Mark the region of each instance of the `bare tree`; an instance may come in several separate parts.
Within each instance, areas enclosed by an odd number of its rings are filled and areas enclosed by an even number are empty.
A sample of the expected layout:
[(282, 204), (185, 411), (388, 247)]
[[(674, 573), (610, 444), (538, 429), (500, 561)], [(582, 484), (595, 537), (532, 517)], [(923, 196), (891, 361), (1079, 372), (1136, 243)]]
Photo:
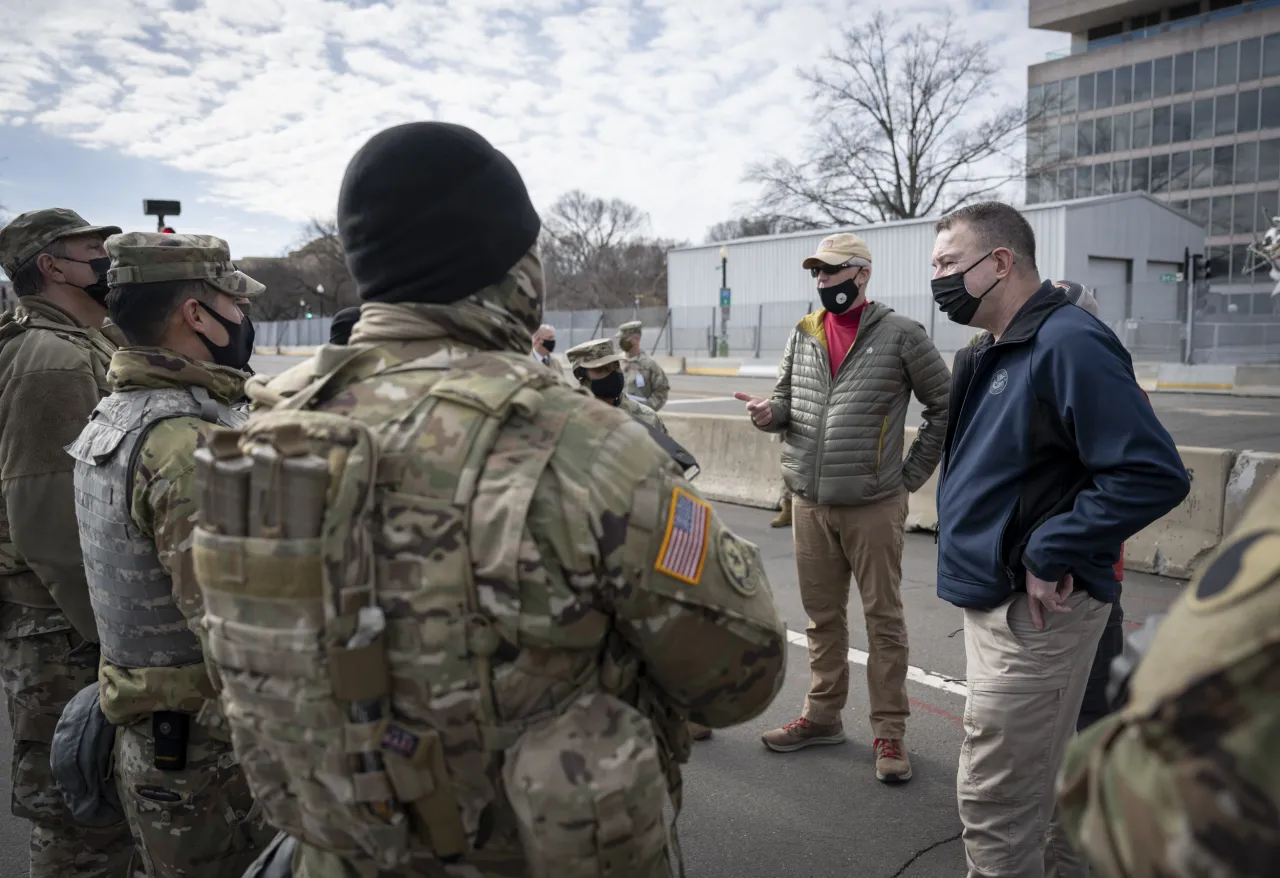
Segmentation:
[(970, 201), (994, 196), (1002, 186), (1023, 175), (1022, 160), (1013, 155), (1028, 121), (1023, 104), (996, 105), (997, 71), (985, 42), (965, 40), (949, 11), (936, 23), (906, 26), (899, 15), (881, 12), (845, 31), (843, 48), (830, 54), (822, 66), (802, 72), (820, 109), (821, 130), (799, 164), (782, 157), (750, 166), (746, 179), (764, 186), (758, 207), (768, 215), (810, 226), (858, 225), (946, 213)]
[(303, 242), (286, 257), (293, 265), (302, 283), (307, 287), (303, 297), (313, 308), (325, 314), (332, 314), (344, 307), (357, 303), (356, 286), (346, 265), (345, 254), (338, 233), (336, 219), (313, 217), (303, 229)]
[(640, 208), (619, 199), (603, 199), (575, 190), (561, 196), (546, 213), (540, 249), (546, 275), (549, 300), (559, 309), (629, 307), (638, 300), (648, 304), (663, 304), (666, 300), (666, 253), (676, 242), (645, 237), (649, 218)]
[(793, 232), (814, 228), (815, 224), (807, 222), (802, 223), (791, 219), (768, 215), (738, 217), (717, 223), (709, 228), (706, 237), (706, 243), (710, 243)]
[(261, 257), (251, 257), (237, 260), (237, 266), (251, 277), (265, 285), (266, 291), (253, 302), (253, 315), (256, 320), (267, 321), (290, 319), (302, 316), (307, 311), (307, 296), (314, 296), (314, 288), (309, 285), (290, 257), (271, 258)]

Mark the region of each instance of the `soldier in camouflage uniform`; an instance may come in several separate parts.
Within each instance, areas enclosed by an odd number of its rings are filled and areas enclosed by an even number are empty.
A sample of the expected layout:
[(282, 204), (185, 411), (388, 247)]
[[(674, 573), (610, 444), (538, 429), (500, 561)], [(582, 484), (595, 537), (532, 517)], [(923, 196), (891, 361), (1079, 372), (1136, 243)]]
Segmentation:
[(655, 411), (660, 411), (666, 404), (669, 393), (669, 381), (664, 371), (641, 347), (642, 324), (639, 320), (620, 325), (618, 333), (618, 345), (626, 355), (625, 367), (627, 395), (639, 402), (645, 403)]
[[(623, 410), (600, 405), (531, 360), (528, 352), (544, 306), (543, 271), (535, 248), (541, 225), (515, 166), (478, 134), (460, 126), (431, 122), (398, 126), (377, 134), (352, 160), (342, 184), (337, 223), (364, 304), (347, 349), (329, 348), (273, 381), (250, 380), (248, 390), (258, 406), (233, 447), (244, 451), (254, 435), (285, 437), (285, 425), (346, 435), (340, 415), (377, 431), (381, 452), (375, 502), (386, 519), (369, 542), (377, 606), (361, 605), (357, 628), (380, 616), (401, 648), (385, 652), (390, 671), (360, 674), (361, 704), (385, 697), (393, 718), (358, 775), (316, 776), (301, 731), (340, 758), (356, 727), (336, 725), (328, 701), (329, 683), (320, 684), (315, 705), (280, 694), (308, 683), (258, 653), (279, 627), (311, 625), (308, 578), (291, 585), (229, 567), (224, 545), (264, 552), (262, 570), (279, 569), (306, 544), (235, 539), (213, 517), (196, 531), (196, 571), (205, 596), (210, 644), (225, 636), (227, 652), (210, 650), (245, 769), (255, 786), (275, 780), (268, 812), (297, 828), (249, 873), (321, 878), (505, 878), (586, 873), (555, 869), (566, 848), (535, 856), (541, 834), (524, 832), (529, 817), (550, 837), (611, 846), (644, 838), (646, 859), (615, 865), (632, 878), (672, 875), (663, 818), (644, 808), (630, 772), (658, 738), (658, 795), (679, 800), (680, 765), (689, 755), (686, 718), (722, 728), (760, 714), (784, 679), (786, 641), (757, 548), (733, 535), (641, 425)], [(559, 810), (530, 811), (516, 803), (572, 786), (581, 795), (623, 781), (620, 793), (598, 803), (609, 829), (571, 827)], [(537, 734), (603, 691), (630, 713), (613, 711), (582, 738), (540, 741)], [(542, 743), (557, 754), (541, 764), (541, 782), (524, 776), (523, 747)], [(498, 416), (495, 435), (474, 421), (507, 399), (523, 413)], [(323, 661), (337, 680), (357, 646)], [(602, 748), (614, 753), (608, 771), (585, 770)], [(228, 467), (240, 465), (221, 442), (212, 453)], [(361, 835), (394, 839), (394, 844), (356, 844)], [(343, 510), (331, 508), (323, 520), (337, 529)], [(326, 588), (357, 588), (357, 580), (342, 578)], [(427, 740), (436, 756), (411, 756)], [(249, 668), (279, 668), (264, 681)], [(248, 497), (261, 491), (255, 468)], [(334, 546), (356, 542), (335, 531)], [(249, 534), (259, 526), (251, 506)]]
[(19, 304), (0, 318), (0, 665), (12, 733), (12, 814), (32, 822), (30, 874), (35, 878), (70, 876), (123, 877), (134, 846), (126, 824), (100, 830), (76, 826), (55, 786), (50, 769), (50, 745), (57, 720), (69, 699), (95, 679), (98, 665), (98, 637), (86, 587), (75, 520), (71, 460), (62, 449), (76, 437), (107, 388), (107, 366), (122, 336), (105, 322), (106, 265), (103, 239), (119, 228), (91, 225), (70, 209), (46, 209), (24, 213), (0, 230), (0, 265), (13, 281)]
[[(588, 388), (597, 398), (626, 412), (647, 426), (668, 433), (665, 423), (652, 409), (622, 393), (622, 374), (620, 366), (623, 356), (615, 347), (611, 339), (595, 339), (578, 345), (566, 352), (574, 375), (582, 386)], [(691, 721), (688, 726), (694, 740), (704, 740), (711, 737), (713, 729)]]
[(80, 538), (94, 613), (101, 639), (100, 704), (106, 719), (116, 728), (115, 771), (122, 803), (148, 878), (184, 878), (241, 874), (272, 836), (254, 803), (220, 714), (195, 628), (203, 613), (202, 598), (193, 576), (190, 549), (196, 514), (195, 451), (213, 427), (240, 425), (247, 415), (232, 408), (242, 394), (253, 337), (252, 323), (240, 308), (265, 288), (233, 267), (226, 242), (213, 236), (133, 233), (108, 238), (111, 319), (131, 342), (113, 355), (108, 376), (110, 390), (69, 452), (76, 459), (75, 484)]
[(646, 425), (667, 433), (665, 425), (652, 408), (623, 393), (625, 379), (621, 367), (624, 355), (616, 349), (611, 339), (596, 339), (577, 345), (565, 353), (573, 372), (580, 385), (590, 390), (595, 397), (622, 410)]
[(1276, 874), (1280, 864), (1280, 774), (1276, 773), (1280, 743), (1280, 480), (1273, 478), (1198, 578), (1183, 593), (1160, 624), (1129, 682), (1127, 704), (1087, 729), (1068, 745), (1058, 787), (1059, 812), (1070, 837), (1102, 878), (1241, 878)]

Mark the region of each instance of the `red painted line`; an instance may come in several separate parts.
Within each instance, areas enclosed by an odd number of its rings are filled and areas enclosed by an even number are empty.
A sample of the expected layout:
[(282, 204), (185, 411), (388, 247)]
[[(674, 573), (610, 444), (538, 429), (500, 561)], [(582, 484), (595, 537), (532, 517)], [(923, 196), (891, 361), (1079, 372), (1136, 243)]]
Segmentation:
[(950, 712), (914, 698), (908, 697), (910, 704), (943, 717), (953, 722), (957, 725), (963, 727), (963, 722), (962, 718), (951, 713)]

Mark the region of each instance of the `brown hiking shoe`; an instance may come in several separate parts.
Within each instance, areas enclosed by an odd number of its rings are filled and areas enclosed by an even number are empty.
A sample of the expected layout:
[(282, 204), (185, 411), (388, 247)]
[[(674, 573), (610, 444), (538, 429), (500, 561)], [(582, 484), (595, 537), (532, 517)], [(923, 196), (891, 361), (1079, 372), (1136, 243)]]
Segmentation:
[(694, 722), (690, 721), (687, 724), (690, 733), (694, 741), (709, 739), (712, 735), (712, 729)]
[(768, 731), (762, 735), (762, 741), (769, 748), (777, 752), (788, 752), (819, 744), (838, 744), (846, 740), (840, 721), (829, 725), (818, 725), (802, 717), (781, 728)]
[(902, 783), (911, 779), (912, 771), (905, 747), (901, 739), (881, 739), (877, 738), (872, 746), (876, 756), (876, 776), (878, 780), (887, 783)]
[(771, 522), (771, 527), (775, 528), (792, 527), (792, 500), (788, 498), (781, 501), (780, 512)]

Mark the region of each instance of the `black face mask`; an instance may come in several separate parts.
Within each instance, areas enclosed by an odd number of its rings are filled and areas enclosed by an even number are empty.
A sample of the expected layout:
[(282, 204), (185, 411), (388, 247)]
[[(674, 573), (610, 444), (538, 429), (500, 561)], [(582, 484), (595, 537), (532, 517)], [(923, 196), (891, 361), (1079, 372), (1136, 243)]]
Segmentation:
[(969, 293), (964, 282), (964, 276), (992, 255), (994, 249), (963, 271), (931, 280), (932, 296), (942, 312), (952, 321), (961, 325), (969, 325), (975, 314), (982, 300), (1003, 279), (997, 279), (979, 297)]
[(226, 329), (229, 342), (225, 345), (215, 345), (207, 336), (203, 336), (202, 340), (216, 364), (238, 370), (245, 370), (254, 350), (255, 329), (248, 315), (242, 315), (242, 321), (237, 324), (227, 319), (205, 304), (200, 303), (204, 310)]
[(105, 307), (105, 300), (110, 290), (107, 281), (107, 274), (112, 260), (108, 257), (101, 257), (88, 260), (80, 260), (67, 257), (58, 257), (65, 260), (89, 265), (96, 277), (96, 281), (88, 286), (76, 288), (81, 289), (96, 302)]
[(600, 379), (592, 379), (590, 382), (592, 394), (599, 399), (611, 402), (616, 401), (622, 394), (625, 384), (625, 378), (622, 372), (615, 371)]
[(554, 339), (548, 340), (543, 340), (541, 344), (545, 351), (549, 354), (553, 352), (555, 348), (556, 343)]
[(859, 297), (860, 291), (856, 281), (851, 278), (835, 285), (819, 289), (820, 298), (824, 308), (835, 316), (845, 313)]

